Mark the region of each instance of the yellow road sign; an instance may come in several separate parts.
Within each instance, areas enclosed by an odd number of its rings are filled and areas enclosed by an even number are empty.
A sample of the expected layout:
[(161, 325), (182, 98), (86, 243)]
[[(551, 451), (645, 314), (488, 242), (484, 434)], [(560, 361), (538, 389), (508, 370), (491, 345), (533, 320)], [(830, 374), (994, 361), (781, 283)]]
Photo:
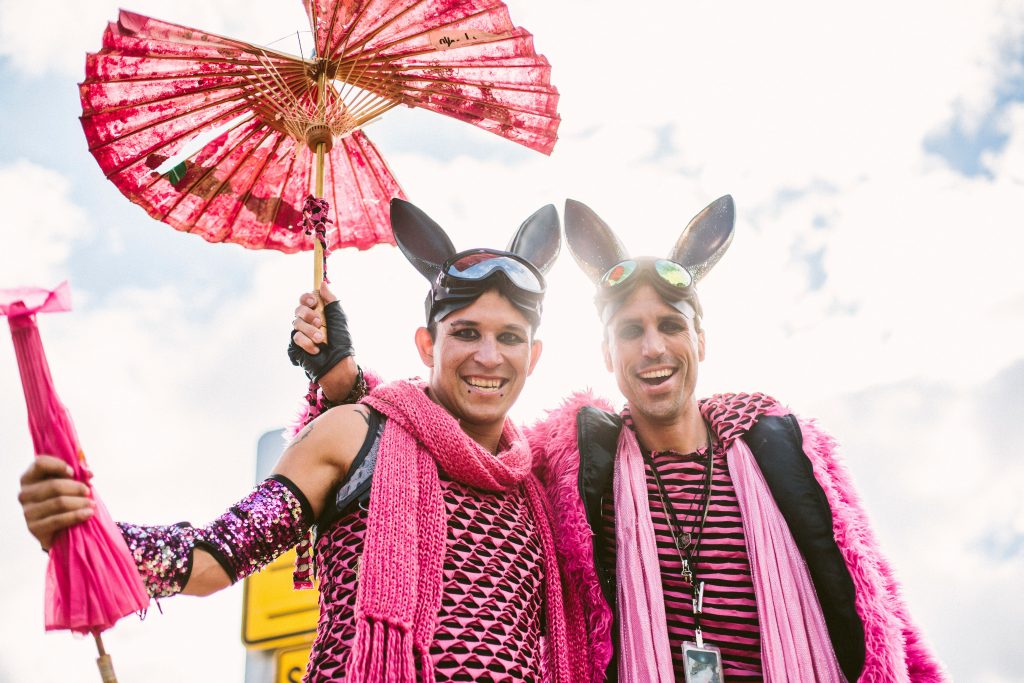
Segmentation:
[(292, 550), (278, 558), (260, 572), (251, 576), (245, 580), (243, 604), (242, 640), (247, 648), (259, 650), (281, 648), (310, 641), (315, 632), (319, 611), (317, 590), (293, 590), (292, 576), (296, 552)]
[(275, 683), (302, 683), (303, 678), (310, 655), (311, 647), (308, 643), (304, 646), (292, 649), (279, 651), (276, 656), (276, 666)]

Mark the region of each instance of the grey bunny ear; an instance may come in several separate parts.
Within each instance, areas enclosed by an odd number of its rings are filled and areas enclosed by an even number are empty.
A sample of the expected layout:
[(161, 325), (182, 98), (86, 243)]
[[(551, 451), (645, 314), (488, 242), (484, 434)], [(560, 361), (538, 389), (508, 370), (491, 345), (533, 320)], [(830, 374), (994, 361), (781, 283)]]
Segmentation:
[(524, 221), (510, 241), (506, 250), (526, 259), (545, 275), (554, 263), (560, 251), (561, 243), (560, 224), (557, 211), (553, 205), (548, 204), (537, 211)]
[(566, 241), (570, 251), (578, 265), (591, 280), (596, 284), (604, 274), (614, 265), (628, 258), (628, 252), (609, 226), (591, 209), (581, 202), (568, 198), (564, 207)]
[(712, 202), (695, 216), (688, 224), (680, 236), (670, 254), (669, 259), (685, 266), (690, 272), (696, 282), (702, 279), (717, 263), (729, 247), (734, 236), (735, 214), (735, 205), (731, 195), (725, 195)]
[(421, 274), (430, 281), (434, 280), (446, 260), (456, 253), (453, 244), (443, 229), (424, 212), (410, 202), (397, 198), (392, 198), (390, 205), (391, 224), (396, 243), (404, 255)]

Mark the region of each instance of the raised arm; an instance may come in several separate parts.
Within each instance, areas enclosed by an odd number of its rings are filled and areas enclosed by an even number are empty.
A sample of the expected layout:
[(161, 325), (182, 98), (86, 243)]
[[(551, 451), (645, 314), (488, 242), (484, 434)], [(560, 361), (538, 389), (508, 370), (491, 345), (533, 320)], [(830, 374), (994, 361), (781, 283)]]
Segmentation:
[[(164, 597), (176, 594), (209, 595), (256, 571), (296, 544), (320, 515), (332, 488), (343, 478), (365, 438), (368, 425), (365, 406), (353, 405), (330, 411), (306, 427), (287, 448), (271, 476), (211, 523), (199, 528), (186, 524), (166, 526), (145, 526), (121, 523), (120, 528), (151, 596)], [(91, 517), (92, 504), (86, 486), (69, 478), (66, 467), (58, 458), (38, 457), (23, 477), (19, 497), (28, 528), (44, 548), (48, 548), (56, 532)]]

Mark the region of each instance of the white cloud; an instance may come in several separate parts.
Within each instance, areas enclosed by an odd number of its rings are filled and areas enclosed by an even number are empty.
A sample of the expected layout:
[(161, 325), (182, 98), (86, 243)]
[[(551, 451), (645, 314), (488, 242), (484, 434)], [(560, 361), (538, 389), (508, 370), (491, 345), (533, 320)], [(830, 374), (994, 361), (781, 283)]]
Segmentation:
[(0, 167), (0, 206), (4, 207), (6, 226), (4, 230), (3, 247), (0, 251), (0, 287), (34, 286), (53, 287), (62, 275), (75, 241), (89, 234), (89, 223), (84, 211), (69, 199), (70, 181), (60, 173), (38, 165), (28, 160), (22, 159)]
[[(81, 78), (84, 70), (84, 52), (96, 52), (100, 48), (103, 32), (108, 22), (116, 21), (121, 3), (115, 0), (83, 0), (71, 3), (62, 3), (58, 12), (51, 4), (0, 0), (0, 56), (6, 57), (16, 69), (31, 77), (53, 74)], [(290, 42), (282, 43), (287, 51), (297, 52), (294, 31), (308, 31), (308, 23), (299, 2), (263, 4), (257, 12), (246, 0), (223, 0), (214, 4), (197, 0), (169, 3), (152, 0), (139, 0), (126, 9), (162, 20), (263, 45), (287, 36)]]

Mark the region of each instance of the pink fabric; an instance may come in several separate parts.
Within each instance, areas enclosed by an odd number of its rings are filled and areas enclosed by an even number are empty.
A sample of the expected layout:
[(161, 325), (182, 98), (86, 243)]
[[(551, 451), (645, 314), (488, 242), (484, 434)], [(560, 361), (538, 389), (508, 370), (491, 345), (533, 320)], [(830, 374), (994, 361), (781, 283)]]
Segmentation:
[(579, 489), (580, 461), (577, 440), (577, 413), (584, 407), (591, 406), (610, 412), (614, 409), (607, 400), (596, 398), (591, 392), (577, 392), (568, 397), (560, 406), (527, 430), (527, 437), (534, 451), (535, 471), (543, 482), (551, 506), (554, 511), (553, 522), (559, 559), (572, 595), (578, 596), (583, 610), (589, 647), (582, 653), (588, 674), (585, 679), (594, 682), (603, 681), (613, 653), (612, 640), (613, 613), (602, 591), (596, 569), (593, 541), (594, 532), (588, 524)]
[(453, 480), (487, 491), (507, 491), (522, 484), (537, 525), (544, 559), (547, 620), (547, 670), (553, 681), (567, 682), (579, 680), (573, 664), (579, 660), (570, 654), (585, 645), (581, 616), (572, 614), (573, 602), (564, 603), (548, 514), (537, 481), (530, 475), (532, 459), (528, 443), (511, 421), (505, 421), (499, 454), (490, 454), (461, 430), (456, 419), (427, 396), (423, 384), (402, 381), (378, 387), (363, 401), (389, 418), (383, 434), (371, 491), (370, 508), (376, 512), (368, 518), (356, 608), (356, 633), (347, 668), (348, 681), (414, 681), (417, 662), (423, 679), (433, 680), (433, 664), (429, 656), (441, 599), (445, 530), (444, 508), (438, 477), (438, 466)]
[(766, 683), (845, 683), (806, 564), (750, 450), (742, 439), (735, 439), (729, 447), (727, 459), (740, 506), (759, 616), (763, 668)]
[(623, 681), (671, 682), (674, 678), (654, 529), (649, 507), (644, 466), (639, 446), (632, 429), (623, 428), (620, 433), (613, 483), (616, 519), (616, 548), (617, 603), (619, 608), (619, 679)]
[(64, 281), (52, 290), (26, 287), (0, 290), (0, 315), (10, 316), (12, 324), (19, 317), (40, 312), (63, 312), (71, 310), (71, 295), (68, 283)]
[[(45, 626), (47, 630), (71, 630), (79, 633), (98, 632), (110, 628), (122, 616), (145, 609), (149, 601), (143, 582), (121, 534), (101, 500), (91, 491), (96, 511), (88, 520), (57, 533), (50, 549), (46, 583)], [(65, 283), (53, 291), (33, 289), (0, 290), (0, 313), (8, 316), (28, 411), (28, 416), (35, 452), (62, 458), (72, 469), (74, 478), (89, 485), (91, 477), (70, 416), (55, 391), (35, 319), (35, 312), (70, 310), (70, 293)]]
[(815, 476), (824, 490), (833, 514), (834, 534), (852, 577), (856, 592), (856, 608), (864, 623), (866, 647), (866, 656), (864, 669), (859, 679), (860, 683), (941, 683), (952, 679), (926, 643), (920, 630), (912, 620), (902, 596), (902, 590), (891, 565), (878, 549), (878, 543), (849, 473), (837, 450), (836, 441), (812, 420), (799, 419), (805, 452), (812, 464)]

